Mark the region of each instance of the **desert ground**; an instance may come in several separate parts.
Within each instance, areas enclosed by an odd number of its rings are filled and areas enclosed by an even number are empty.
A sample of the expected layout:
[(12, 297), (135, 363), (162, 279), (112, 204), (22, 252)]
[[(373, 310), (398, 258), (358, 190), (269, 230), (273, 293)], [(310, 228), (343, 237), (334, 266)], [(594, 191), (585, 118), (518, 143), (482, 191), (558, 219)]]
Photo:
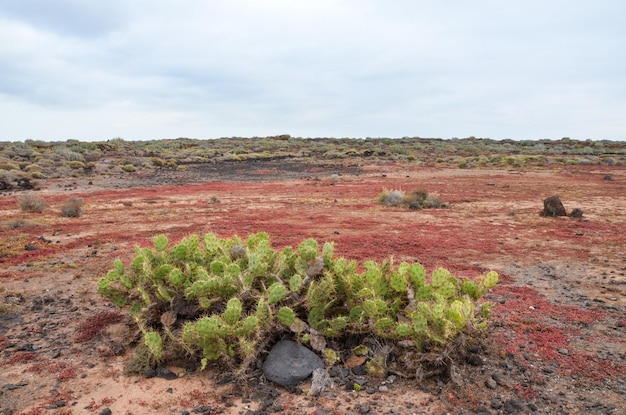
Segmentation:
[[(548, 165), (530, 168), (512, 166), (469, 168), (402, 161), (320, 162), (269, 160), (186, 166), (185, 170), (162, 170), (43, 179), (35, 189), (0, 191), (0, 414), (273, 414), (622, 414), (626, 408), (626, 167), (618, 165)], [(462, 363), (460, 382), (443, 382), (434, 378), (419, 382), (399, 376), (369, 379), (360, 392), (338, 384), (318, 397), (307, 395), (310, 382), (291, 389), (274, 386), (257, 373), (244, 382), (214, 370), (194, 371), (172, 365), (176, 379), (124, 375), (138, 342), (137, 330), (127, 313), (96, 294), (97, 281), (105, 275), (117, 257), (126, 263), (132, 260), (135, 245), (149, 246), (154, 235), (165, 233), (172, 242), (191, 234), (246, 235), (262, 231), (269, 233), (274, 247), (294, 246), (306, 238), (334, 242), (336, 255), (358, 260), (393, 258), (398, 261), (420, 262), (429, 271), (442, 265), (458, 276), (475, 277), (493, 269), (500, 274), (500, 283), (484, 297), (495, 304), (490, 326), (474, 361)], [(385, 189), (425, 189), (444, 200), (447, 208), (414, 210), (380, 205), (376, 197)], [(579, 207), (583, 217), (541, 217), (545, 197), (559, 195), (568, 212)], [(41, 213), (20, 211), (19, 196), (32, 192), (45, 200), (47, 206)], [(63, 217), (58, 212), (68, 197), (81, 197), (84, 203), (80, 217)], [(352, 369), (345, 361), (335, 370)]]

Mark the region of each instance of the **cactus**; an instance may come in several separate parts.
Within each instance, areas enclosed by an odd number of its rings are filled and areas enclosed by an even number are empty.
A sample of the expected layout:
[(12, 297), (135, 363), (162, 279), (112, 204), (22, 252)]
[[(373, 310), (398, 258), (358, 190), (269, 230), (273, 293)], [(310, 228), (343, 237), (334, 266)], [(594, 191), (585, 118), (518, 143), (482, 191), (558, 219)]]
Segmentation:
[(244, 371), (279, 333), (290, 333), (294, 339), (308, 344), (322, 354), (328, 364), (338, 359), (337, 352), (326, 347), (327, 339), (345, 340), (348, 336), (372, 336), (390, 341), (410, 341), (418, 350), (424, 345), (444, 347), (468, 327), (485, 329), (492, 305), (478, 302), (486, 291), (496, 285), (499, 276), (492, 271), (474, 280), (458, 279), (444, 268), (434, 269), (428, 282), (423, 265), (403, 262), (396, 267), (391, 259), (380, 262), (365, 261), (360, 269), (357, 262), (334, 257), (334, 244), (327, 242), (321, 247), (314, 239), (306, 239), (295, 248), (288, 247), (274, 251), (268, 234), (261, 232), (242, 239), (236, 236), (223, 239), (211, 233), (201, 237), (191, 234), (172, 247), (164, 234), (152, 238), (153, 248), (135, 248), (135, 257), (128, 266), (118, 259), (114, 260), (112, 269), (98, 282), (98, 293), (120, 307), (129, 307), (144, 336), (144, 342), (156, 360), (172, 354), (164, 351), (180, 350), (199, 359), (203, 369), (212, 361), (222, 359)]

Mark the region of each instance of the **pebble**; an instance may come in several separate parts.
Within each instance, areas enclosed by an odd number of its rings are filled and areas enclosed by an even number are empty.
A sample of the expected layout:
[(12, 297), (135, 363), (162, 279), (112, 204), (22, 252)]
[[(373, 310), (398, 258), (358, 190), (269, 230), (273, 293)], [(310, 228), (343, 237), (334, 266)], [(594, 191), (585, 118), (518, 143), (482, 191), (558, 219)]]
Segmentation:
[(490, 405), (492, 409), (497, 409), (495, 410), (502, 408), (503, 405), (499, 398), (493, 398)]
[(560, 354), (564, 355), (568, 355), (569, 353), (568, 349), (563, 348), (559, 348), (558, 351)]
[(496, 389), (497, 386), (497, 382), (491, 377), (489, 377), (485, 382), (485, 386), (490, 389)]

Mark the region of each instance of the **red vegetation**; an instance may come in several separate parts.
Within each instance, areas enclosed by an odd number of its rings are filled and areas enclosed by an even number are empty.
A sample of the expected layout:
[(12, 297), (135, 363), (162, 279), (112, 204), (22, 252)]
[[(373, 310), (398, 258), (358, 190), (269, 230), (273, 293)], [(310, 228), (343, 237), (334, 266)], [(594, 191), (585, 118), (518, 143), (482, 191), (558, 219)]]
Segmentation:
[(38, 355), (32, 352), (17, 352), (11, 356), (1, 361), (0, 362), (0, 366), (6, 366), (14, 364), (23, 363), (29, 362), (37, 359)]
[(78, 342), (84, 342), (90, 340), (101, 333), (106, 327), (122, 320), (124, 316), (120, 311), (110, 311), (106, 310), (89, 317), (83, 322), (79, 326), (77, 330), (78, 334), (75, 339)]

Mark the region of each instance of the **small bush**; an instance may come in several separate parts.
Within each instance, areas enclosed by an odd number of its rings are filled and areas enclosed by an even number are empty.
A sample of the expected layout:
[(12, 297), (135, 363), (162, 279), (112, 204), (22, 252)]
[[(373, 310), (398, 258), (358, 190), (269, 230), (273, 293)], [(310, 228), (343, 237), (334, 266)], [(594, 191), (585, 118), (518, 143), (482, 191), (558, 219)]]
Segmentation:
[(445, 207), (445, 204), (439, 196), (435, 194), (430, 194), (422, 189), (416, 189), (406, 195), (403, 191), (397, 190), (390, 191), (385, 189), (378, 197), (377, 201), (385, 206), (391, 206), (395, 207), (400, 206), (404, 206), (414, 210), (418, 210), (424, 208), (432, 208), (436, 209)]
[(34, 171), (29, 174), (29, 176), (30, 178), (35, 179), (45, 179), (46, 177), (46, 175), (39, 171)]
[(132, 164), (125, 164), (121, 166), (120, 166), (123, 171), (128, 172), (135, 172), (137, 171), (137, 167)]
[(378, 197), (378, 202), (386, 206), (396, 207), (397, 206), (401, 206), (404, 202), (405, 195), (403, 191), (399, 190), (384, 190)]
[(66, 217), (80, 217), (82, 212), (82, 208), (83, 202), (82, 198), (76, 197), (70, 197), (64, 204), (61, 208), (61, 216)]
[(151, 160), (152, 164), (157, 167), (163, 167), (167, 164), (166, 163), (163, 159), (156, 157), (152, 157)]
[(41, 213), (45, 209), (46, 205), (44, 200), (40, 196), (33, 194), (26, 194), (19, 197), (19, 203), (20, 209), (24, 212), (37, 213)]
[(64, 163), (66, 166), (74, 170), (81, 169), (85, 167), (85, 166), (84, 162), (77, 160), (71, 160)]

